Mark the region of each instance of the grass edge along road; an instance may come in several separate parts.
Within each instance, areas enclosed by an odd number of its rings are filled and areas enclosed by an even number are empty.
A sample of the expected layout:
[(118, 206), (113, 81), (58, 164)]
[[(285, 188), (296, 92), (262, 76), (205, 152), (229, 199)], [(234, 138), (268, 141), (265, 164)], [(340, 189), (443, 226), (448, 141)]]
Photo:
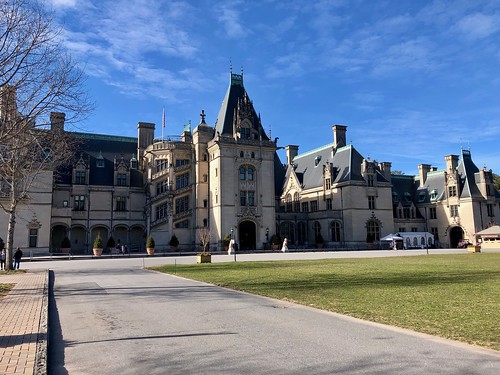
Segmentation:
[(376, 322), (400, 327), (420, 332), (477, 345), (500, 351), (500, 253), (479, 253), (473, 254), (428, 255), (407, 257), (334, 259), (285, 261), (239, 262), (186, 265), (167, 265), (150, 268), (160, 271), (233, 289), (283, 300)]

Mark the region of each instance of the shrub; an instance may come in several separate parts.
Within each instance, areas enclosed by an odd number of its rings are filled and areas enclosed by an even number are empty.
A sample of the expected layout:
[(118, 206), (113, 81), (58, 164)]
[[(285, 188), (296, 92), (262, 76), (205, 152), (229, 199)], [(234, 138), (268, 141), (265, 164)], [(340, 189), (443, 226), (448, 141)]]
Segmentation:
[(169, 245), (172, 246), (177, 246), (179, 245), (179, 241), (175, 234), (173, 234), (169, 242)]
[(110, 248), (114, 248), (116, 244), (114, 239), (111, 235), (107, 241), (106, 247)]
[(146, 241), (146, 248), (155, 248), (155, 242), (152, 236), (149, 236)]
[(315, 238), (315, 243), (318, 244), (323, 244), (324, 242), (324, 240), (320, 232)]
[(98, 234), (94, 241), (93, 248), (103, 249), (103, 244), (102, 239), (100, 235), (100, 233), (98, 233)]
[(270, 240), (271, 244), (276, 245), (281, 245), (282, 241), (281, 242), (281, 237), (279, 235), (275, 234), (273, 235), (272, 235)]
[(68, 237), (66, 236), (65, 236), (62, 241), (60, 247), (63, 248), (71, 248), (71, 243)]

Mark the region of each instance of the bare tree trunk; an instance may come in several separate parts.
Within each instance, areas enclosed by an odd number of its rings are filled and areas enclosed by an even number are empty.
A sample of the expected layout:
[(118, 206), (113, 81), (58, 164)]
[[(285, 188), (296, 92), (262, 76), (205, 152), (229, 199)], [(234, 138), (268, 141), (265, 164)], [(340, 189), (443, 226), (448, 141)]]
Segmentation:
[(14, 234), (16, 218), (16, 204), (13, 202), (11, 202), (11, 206), (8, 212), (9, 219), (7, 235), (6, 244), (6, 269), (10, 270), (13, 269), (13, 257), (14, 251), (13, 247), (14, 241)]

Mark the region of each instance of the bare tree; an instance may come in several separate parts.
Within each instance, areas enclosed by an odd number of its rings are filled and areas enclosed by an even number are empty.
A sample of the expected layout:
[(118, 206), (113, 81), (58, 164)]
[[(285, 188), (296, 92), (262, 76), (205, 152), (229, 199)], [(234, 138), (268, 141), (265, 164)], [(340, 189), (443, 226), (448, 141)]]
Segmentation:
[(202, 247), (202, 252), (208, 252), (211, 236), (211, 232), (209, 228), (207, 227), (197, 228), (197, 235), (199, 242)]
[(16, 212), (19, 203), (30, 204), (30, 191), (34, 184), (43, 180), (41, 175), (53, 173), (58, 165), (71, 155), (72, 137), (64, 131), (64, 122), (73, 123), (84, 118), (92, 107), (84, 88), (84, 78), (83, 73), (68, 56), (60, 41), (59, 32), (53, 28), (52, 20), (38, 0), (5, 0), (0, 2), (0, 191), (0, 208), (9, 216), (7, 239), (6, 237), (7, 265), (11, 269)]

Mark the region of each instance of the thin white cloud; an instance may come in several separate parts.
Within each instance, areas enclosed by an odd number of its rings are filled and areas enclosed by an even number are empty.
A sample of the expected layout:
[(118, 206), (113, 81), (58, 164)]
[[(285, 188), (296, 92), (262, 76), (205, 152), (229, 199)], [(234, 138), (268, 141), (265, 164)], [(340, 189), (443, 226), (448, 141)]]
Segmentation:
[(235, 39), (247, 36), (252, 33), (249, 29), (244, 27), (243, 21), (240, 13), (241, 9), (240, 5), (243, 3), (240, 1), (232, 1), (230, 2), (226, 2), (216, 7), (217, 18), (222, 24), (226, 33), (226, 36), (229, 38)]
[(460, 32), (462, 32), (465, 37), (472, 40), (485, 38), (490, 36), (496, 33), (500, 28), (500, 23), (499, 19), (500, 15), (487, 15), (480, 13), (475, 13), (466, 16), (459, 21), (456, 26)]

